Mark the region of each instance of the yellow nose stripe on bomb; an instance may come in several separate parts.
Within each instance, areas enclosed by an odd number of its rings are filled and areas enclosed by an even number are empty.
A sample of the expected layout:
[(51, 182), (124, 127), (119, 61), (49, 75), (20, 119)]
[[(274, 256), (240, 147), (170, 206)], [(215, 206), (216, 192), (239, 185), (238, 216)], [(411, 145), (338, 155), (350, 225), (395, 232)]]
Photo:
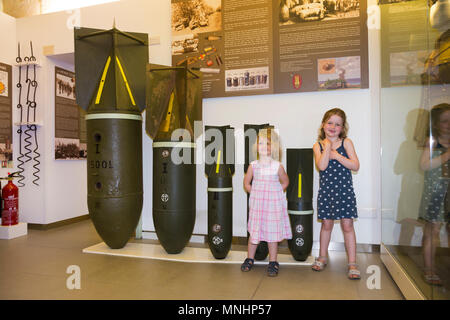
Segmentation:
[(126, 77), (120, 62), (117, 56), (116, 55), (116, 60), (120, 70), (122, 77), (124, 81), (129, 95), (133, 106), (135, 106), (136, 105), (130, 88)]
[(298, 198), (301, 198), (302, 196), (302, 176), (300, 172), (298, 181)]
[(103, 71), (96, 98), (95, 103), (95, 104), (99, 104), (103, 89), (107, 72), (108, 71), (111, 59), (111, 57), (109, 56), (106, 63), (105, 67)]
[(172, 92), (169, 102), (165, 120), (163, 120), (161, 125), (160, 127), (162, 132), (168, 132), (170, 127), (170, 123), (172, 115), (172, 112), (174, 100), (174, 92)]
[(216, 173), (219, 173), (220, 160), (221, 154), (221, 150), (219, 150), (218, 153), (218, 155), (216, 167)]

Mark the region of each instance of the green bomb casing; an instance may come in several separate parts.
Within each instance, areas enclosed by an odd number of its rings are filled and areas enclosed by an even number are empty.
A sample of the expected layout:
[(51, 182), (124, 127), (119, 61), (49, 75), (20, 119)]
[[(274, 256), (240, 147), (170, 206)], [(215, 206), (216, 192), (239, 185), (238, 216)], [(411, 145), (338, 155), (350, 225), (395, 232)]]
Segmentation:
[(109, 247), (116, 249), (124, 247), (134, 232), (140, 217), (143, 201), (142, 164), (142, 120), (141, 113), (145, 107), (145, 67), (148, 61), (148, 35), (144, 33), (132, 33), (122, 32), (114, 27), (109, 30), (103, 30), (87, 28), (76, 28), (74, 33), (75, 43), (75, 70), (77, 83), (76, 96), (78, 105), (86, 111), (87, 143), (88, 204), (89, 214), (99, 235)]
[[(208, 244), (212, 254), (217, 259), (222, 259), (226, 257), (231, 247), (232, 241), (232, 226), (233, 204), (232, 200), (233, 196), (232, 179), (235, 170), (234, 159), (235, 144), (234, 133), (234, 128), (227, 126), (205, 126), (205, 173), (208, 178)], [(209, 146), (215, 146), (214, 161), (210, 158), (210, 150)]]
[(194, 159), (195, 151), (194, 121), (201, 120), (202, 108), (202, 98), (201, 93), (202, 85), (200, 72), (195, 72), (184, 66), (171, 67), (149, 64), (147, 68), (147, 100), (146, 131), (153, 140), (153, 220), (156, 233), (161, 244), (168, 254), (176, 254), (182, 251), (191, 237), (195, 223), (196, 211), (196, 167)]
[(290, 183), (287, 189), (288, 210), (292, 232), (292, 239), (288, 241), (288, 246), (291, 253), (295, 260), (300, 261), (305, 261), (310, 254), (313, 242), (313, 207), (312, 203), (313, 195), (313, 149), (287, 149), (287, 172)]

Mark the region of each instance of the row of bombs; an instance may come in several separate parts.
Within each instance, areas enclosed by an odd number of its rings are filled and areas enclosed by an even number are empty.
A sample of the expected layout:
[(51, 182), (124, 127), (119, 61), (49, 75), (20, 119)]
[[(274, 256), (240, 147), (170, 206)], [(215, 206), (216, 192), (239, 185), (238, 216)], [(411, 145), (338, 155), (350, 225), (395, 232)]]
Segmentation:
[[(196, 213), (196, 166), (193, 160), (192, 144), (168, 142), (153, 143), (153, 219), (155, 230), (161, 245), (170, 254), (177, 254), (181, 252), (191, 238), (195, 223)], [(212, 254), (217, 259), (224, 259), (231, 248), (232, 241), (233, 213), (233, 199), (232, 177), (235, 171), (234, 160), (230, 161), (227, 152), (234, 154), (234, 134), (230, 134), (234, 129), (229, 126), (204, 126), (207, 134), (211, 128), (222, 132), (223, 146), (231, 146), (216, 151), (216, 161), (211, 164), (205, 164), (205, 173), (208, 179), (208, 216), (207, 225), (208, 230), (207, 241)], [(287, 149), (287, 172), (291, 182), (287, 190), (288, 208), (293, 237), (288, 243), (291, 254), (298, 261), (306, 260), (312, 249), (313, 210), (312, 205), (313, 181), (313, 156), (312, 149)], [(172, 161), (172, 153), (185, 153), (192, 156), (191, 162), (177, 164)], [(246, 159), (243, 172), (247, 172), (251, 157), (250, 147), (256, 142), (247, 137), (246, 142)], [(257, 248), (256, 259), (263, 260), (267, 257), (268, 251), (267, 243), (261, 242)], [(268, 124), (258, 125), (246, 125), (245, 130), (251, 129), (258, 130), (267, 128)], [(205, 141), (205, 151), (214, 140)], [(247, 220), (248, 218), (248, 198), (247, 200)]]
[[(286, 192), (288, 204), (288, 210), (293, 238), (287, 241), (289, 249), (294, 259), (298, 261), (305, 261), (311, 252), (313, 240), (313, 210), (312, 206), (313, 186), (313, 154), (312, 149), (287, 149), (287, 172), (290, 182)], [(217, 259), (224, 259), (231, 248), (232, 240), (232, 176), (234, 172), (234, 164), (228, 164), (220, 165), (220, 155), (218, 164), (205, 165), (205, 173), (208, 178), (208, 244), (212, 254)], [(255, 260), (265, 260), (268, 254), (268, 247), (266, 242), (261, 242), (256, 249)], [(251, 158), (250, 146), (256, 142), (249, 138), (245, 142), (245, 158), (244, 172), (247, 171)], [(252, 129), (257, 131), (268, 128), (269, 124), (257, 125), (245, 124), (244, 131)], [(226, 130), (232, 130), (231, 126), (219, 127), (206, 126), (205, 129), (213, 128), (222, 131), (224, 138)], [(191, 185), (194, 194), (190, 195), (195, 199), (195, 185)], [(205, 142), (205, 149), (211, 142)], [(247, 201), (247, 220), (248, 216), (248, 194)], [(226, 160), (226, 153), (222, 157)], [(233, 134), (227, 136), (233, 138)], [(234, 146), (233, 140), (230, 146)]]
[[(195, 144), (167, 141), (153, 142), (153, 221), (158, 240), (168, 254), (179, 254), (191, 239), (196, 219), (196, 165), (193, 160)], [(287, 173), (291, 182), (286, 192), (293, 238), (288, 241), (289, 249), (295, 260), (302, 261), (306, 260), (312, 250), (313, 210), (312, 206), (313, 184), (313, 156), (312, 149), (287, 149)], [(95, 189), (90, 196), (90, 212), (101, 238), (112, 248), (122, 248), (128, 240), (142, 209), (142, 189), (137, 189), (134, 196), (130, 195), (112, 198), (102, 192), (101, 180), (108, 185), (114, 184), (114, 176), (100, 178), (98, 173), (114, 170), (109, 161), (105, 166), (90, 166), (91, 176), (97, 177), (90, 184), (97, 181), (91, 189)], [(231, 248), (233, 223), (233, 198), (232, 179), (235, 169), (234, 164), (226, 164), (222, 159), (227, 159), (227, 148), (224, 148), (216, 163), (205, 165), (205, 173), (208, 179), (208, 233), (207, 237), (209, 248), (216, 259), (224, 259)], [(103, 142), (107, 144), (109, 139), (94, 136), (98, 153), (88, 151), (88, 163), (100, 161), (91, 159), (104, 157), (104, 147)], [(185, 153), (192, 157), (191, 162), (178, 164), (171, 160), (173, 154)], [(268, 253), (267, 243), (261, 242), (254, 257), (258, 260), (264, 260)], [(132, 174), (138, 179), (138, 185), (129, 180), (122, 177), (122, 183), (130, 188), (134, 186), (142, 186), (142, 177)], [(245, 173), (250, 162), (249, 149), (255, 142), (246, 139), (246, 163), (244, 167)], [(204, 131), (213, 128), (223, 131), (233, 129), (229, 127), (220, 127), (206, 126)], [(133, 163), (132, 158), (142, 158), (138, 153), (130, 153), (127, 163)], [(260, 129), (267, 125), (245, 125), (245, 131), (249, 128)], [(134, 213), (134, 218), (128, 219), (126, 213)], [(129, 166), (126, 171), (131, 172), (137, 166)], [(209, 144), (215, 141), (205, 142), (205, 151)], [(127, 229), (128, 233), (122, 234), (121, 229)], [(113, 219), (112, 212), (116, 212), (117, 218)], [(106, 205), (105, 210), (100, 213), (101, 207)], [(140, 137), (136, 131), (135, 136)], [(224, 145), (228, 145), (225, 140)]]
[[(148, 64), (148, 34), (123, 32), (114, 27), (109, 30), (85, 28), (76, 28), (74, 32), (75, 48), (75, 70), (77, 82), (76, 100), (78, 105), (86, 111), (87, 147), (87, 201), (89, 214), (97, 232), (104, 242), (112, 249), (122, 249), (133, 235), (140, 219), (143, 203), (142, 126), (142, 111), (146, 111), (145, 130), (153, 141), (153, 221), (158, 238), (163, 248), (170, 254), (180, 253), (191, 238), (195, 222), (196, 204), (196, 166), (194, 162), (195, 132), (188, 141), (173, 141), (172, 134), (180, 129), (191, 132), (194, 123), (201, 120), (202, 108), (202, 74), (184, 65), (173, 67)], [(289, 210), (294, 236), (290, 243), (291, 251), (296, 259), (305, 260), (312, 246), (312, 151), (308, 149), (293, 152), (288, 149), (287, 169), (291, 184), (287, 192)], [(232, 184), (233, 165), (205, 166), (205, 172), (208, 177), (208, 242), (214, 256), (219, 259), (225, 257), (230, 249), (232, 237)], [(171, 161), (173, 152), (180, 154), (189, 154), (191, 160), (178, 163)], [(245, 131), (250, 127), (257, 129), (266, 128), (266, 125), (246, 125)], [(264, 244), (260, 245), (256, 258), (264, 254)], [(250, 155), (246, 151), (245, 172), (248, 167)], [(256, 142), (246, 140), (246, 150)], [(224, 150), (223, 159), (228, 159)], [(219, 130), (232, 129), (228, 126)]]

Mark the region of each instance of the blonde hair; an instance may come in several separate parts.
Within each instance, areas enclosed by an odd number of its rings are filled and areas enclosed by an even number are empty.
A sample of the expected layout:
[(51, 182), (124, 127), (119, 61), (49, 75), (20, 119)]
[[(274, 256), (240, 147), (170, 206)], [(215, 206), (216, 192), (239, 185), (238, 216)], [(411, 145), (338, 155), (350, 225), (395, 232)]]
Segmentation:
[(271, 155), (270, 155), (272, 159), (277, 161), (281, 161), (281, 153), (282, 155), (281, 144), (280, 139), (276, 129), (272, 127), (267, 127), (269, 128), (260, 129), (258, 133), (256, 141), (253, 146), (252, 148), (253, 150), (253, 154), (256, 154), (258, 160), (259, 159), (258, 146), (259, 140), (262, 138), (266, 139), (270, 142), (271, 148)]
[(343, 139), (347, 137), (348, 129), (348, 124), (346, 120), (346, 116), (345, 112), (341, 109), (337, 108), (334, 108), (329, 110), (324, 114), (319, 131), (318, 140), (324, 140), (326, 136), (324, 131), (323, 126), (333, 115), (336, 115), (340, 117), (343, 121), (343, 126), (339, 136), (339, 138)]

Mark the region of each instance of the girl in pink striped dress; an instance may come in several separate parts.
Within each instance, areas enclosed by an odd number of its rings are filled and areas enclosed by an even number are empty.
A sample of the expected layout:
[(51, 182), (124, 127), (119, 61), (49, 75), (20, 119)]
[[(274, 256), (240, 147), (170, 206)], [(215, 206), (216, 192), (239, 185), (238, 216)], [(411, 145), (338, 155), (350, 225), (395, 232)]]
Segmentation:
[(250, 234), (248, 244), (248, 256), (241, 267), (241, 271), (250, 271), (254, 263), (254, 258), (258, 243), (262, 241), (268, 242), (269, 252), (269, 263), (267, 271), (269, 276), (276, 276), (278, 273), (279, 265), (277, 261), (277, 255), (278, 243), (284, 239), (291, 239), (292, 235), (287, 208), (287, 203), (285, 191), (289, 183), (289, 179), (282, 165), (279, 161), (279, 147), (278, 138), (275, 132), (270, 129), (264, 129), (259, 132), (257, 140), (258, 160), (251, 162), (244, 179), (244, 186), (246, 191), (250, 193), (249, 202), (249, 211), (248, 230)]

